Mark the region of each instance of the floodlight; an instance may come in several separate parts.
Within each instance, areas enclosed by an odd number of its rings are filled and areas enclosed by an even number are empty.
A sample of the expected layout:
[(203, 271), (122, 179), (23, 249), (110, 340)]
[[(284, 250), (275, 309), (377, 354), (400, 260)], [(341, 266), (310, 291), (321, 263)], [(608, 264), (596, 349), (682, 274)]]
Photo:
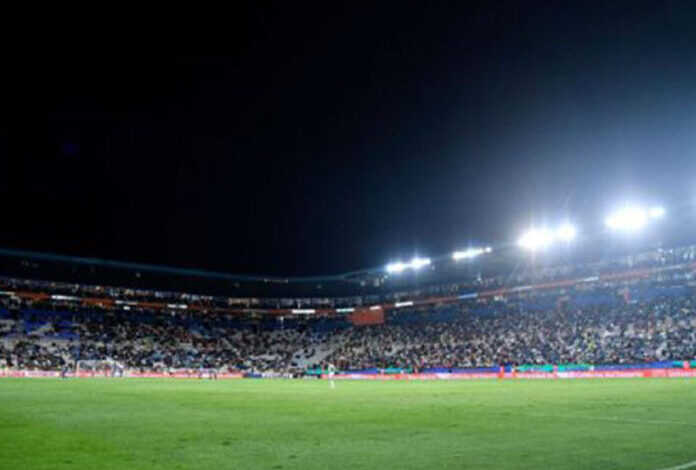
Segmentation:
[(471, 258), (478, 256), (485, 253), (490, 253), (493, 249), (490, 247), (483, 248), (470, 248), (466, 250), (461, 251), (457, 251), (452, 254), (452, 259), (457, 260)]
[(394, 262), (396, 263), (391, 263), (386, 266), (386, 271), (389, 273), (399, 273), (403, 271), (407, 268), (409, 267), (409, 265), (405, 263), (401, 262)]
[(415, 270), (420, 269), (420, 268), (431, 264), (431, 260), (428, 258), (423, 258), (415, 257), (411, 260), (410, 267)]
[(457, 251), (452, 254), (452, 259), (457, 260), (468, 258), (472, 258), (481, 254), (485, 251), (480, 248), (470, 248), (463, 251)]
[(661, 218), (665, 215), (665, 211), (666, 212), (664, 208), (659, 206), (656, 206), (651, 208), (649, 214), (651, 218)]
[(386, 271), (391, 274), (399, 273), (407, 269), (412, 269), (417, 270), (423, 267), (431, 264), (430, 258), (426, 258), (414, 257), (409, 263), (397, 262), (388, 264), (386, 267)]
[(540, 229), (532, 229), (523, 234), (523, 236), (518, 239), (518, 245), (533, 251), (547, 246), (553, 242), (554, 236), (552, 232), (544, 228)]
[(555, 236), (558, 240), (565, 242), (569, 242), (573, 240), (576, 235), (576, 231), (575, 227), (568, 223), (565, 223), (559, 227), (556, 231)]
[(640, 207), (627, 207), (610, 215), (605, 222), (608, 227), (615, 230), (626, 231), (637, 231), (647, 224), (650, 214)]

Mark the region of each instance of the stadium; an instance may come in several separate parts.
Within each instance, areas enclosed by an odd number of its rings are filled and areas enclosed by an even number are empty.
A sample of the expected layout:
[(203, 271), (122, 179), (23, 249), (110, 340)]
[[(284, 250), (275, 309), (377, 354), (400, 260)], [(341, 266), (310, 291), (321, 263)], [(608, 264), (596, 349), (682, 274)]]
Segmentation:
[(207, 12), (199, 25), (191, 10), (180, 21), (146, 20), (142, 39), (129, 18), (112, 31), (77, 35), (75, 44), (62, 42), (80, 26), (56, 20), (48, 38), (8, 59), (10, 124), (1, 132), (3, 228), (0, 232), (0, 470), (76, 469), (519, 469), (696, 470), (696, 146), (694, 128), (696, 93), (696, 8), (687, 2), (507, 2), (454, 4), (250, 4), (220, 16)]
[[(513, 247), (479, 247), (433, 259), (419, 258), (400, 265), (319, 279), (237, 277), (216, 273), (3, 250), (3, 272), (16, 274), (0, 279), (3, 400), (18, 404), (4, 416), (4, 441), (38, 446), (46, 438), (67, 452), (60, 462), (88, 467), (126, 456), (142, 461), (156, 449), (158, 463), (146, 460), (145, 467), (192, 465), (256, 465), (313, 467), (336, 455), (349, 466), (458, 466), (464, 459), (476, 468), (490, 466), (490, 454), (455, 450), (462, 436), (477, 435), (474, 446), (485, 446), (483, 438), (513, 443), (528, 467), (575, 468), (565, 460), (578, 440), (586, 440), (577, 469), (598, 463), (613, 468), (660, 468), (666, 458), (677, 463), (692, 457), (691, 411), (696, 362), (695, 245), (646, 248), (611, 258), (572, 264), (529, 262), (509, 276), (508, 264), (516, 261)], [(551, 248), (536, 244), (570, 243), (569, 230), (559, 230), (560, 238), (523, 234), (516, 249), (525, 252)], [(41, 468), (45, 461), (26, 454), (17, 444), (4, 457), (17, 468)], [(196, 285), (193, 291), (174, 292), (142, 287), (163, 282)], [(556, 446), (528, 454), (515, 446), (535, 446), (535, 439), (550, 439)], [(52, 430), (25, 420), (33, 413), (49, 414)], [(234, 298), (212, 293), (227, 281), (239, 286)], [(438, 449), (436, 457), (424, 457), (415, 446), (425, 440)], [(535, 432), (521, 437), (510, 421), (532, 424)], [(624, 223), (613, 230), (634, 229), (633, 210), (619, 217)], [(85, 282), (117, 277), (132, 287)], [(317, 297), (310, 294), (319, 287), (344, 296)], [(73, 453), (75, 446), (91, 446), (78, 460)], [(73, 282), (49, 281), (70, 272)], [(294, 292), (302, 297), (276, 297), (273, 292)], [(653, 223), (666, 222), (663, 208)], [(89, 431), (67, 432), (73, 425)], [(489, 271), (470, 276), (461, 271)]]

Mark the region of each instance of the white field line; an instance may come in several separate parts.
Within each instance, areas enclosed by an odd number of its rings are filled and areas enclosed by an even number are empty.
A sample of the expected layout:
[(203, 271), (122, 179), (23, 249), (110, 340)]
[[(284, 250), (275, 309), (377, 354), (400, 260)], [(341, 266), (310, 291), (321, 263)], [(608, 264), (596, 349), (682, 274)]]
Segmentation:
[[(525, 413), (530, 416), (554, 418), (581, 419), (599, 421), (621, 423), (639, 424), (660, 425), (675, 425), (696, 427), (696, 423), (679, 421), (655, 420), (642, 420), (630, 419), (602, 417), (574, 416), (568, 415), (549, 414), (539, 413)], [(679, 465), (671, 467), (659, 469), (660, 470), (684, 470), (692, 468), (696, 468), (696, 460)]]
[(692, 461), (684, 464), (672, 467), (660, 469), (661, 470), (683, 470), (696, 467), (696, 461)]

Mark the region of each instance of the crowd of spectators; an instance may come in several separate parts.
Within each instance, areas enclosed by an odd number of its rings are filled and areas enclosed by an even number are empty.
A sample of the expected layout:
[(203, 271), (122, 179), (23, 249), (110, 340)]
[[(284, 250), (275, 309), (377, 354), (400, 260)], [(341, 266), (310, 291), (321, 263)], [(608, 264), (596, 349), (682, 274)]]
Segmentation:
[[(406, 311), (390, 314), (386, 325), (352, 326), (317, 331), (309, 320), (303, 327), (241, 328), (221, 320), (182, 321), (171, 315), (152, 315), (129, 319), (115, 312), (75, 318), (69, 329), (70, 337), (61, 339), (55, 335), (58, 321), (48, 321), (40, 328), (28, 334), (21, 334), (23, 321), (4, 320), (0, 348), (0, 355), (12, 367), (36, 369), (58, 369), (67, 364), (75, 365), (78, 361), (115, 360), (133, 369), (159, 370), (209, 368), (287, 373), (332, 363), (342, 370), (356, 370), (374, 368), (399, 368), (410, 369), (487, 367), (508, 364), (542, 364), (555, 363), (620, 364), (696, 358), (696, 304), (689, 295), (646, 302), (527, 310), (516, 305), (499, 302), (490, 303), (486, 312), (473, 312), (468, 305), (450, 306), (451, 316), (447, 321), (428, 321), (431, 311)], [(324, 356), (317, 356), (316, 351), (327, 351)], [(403, 322), (416, 316), (420, 321)]]
[(691, 359), (696, 357), (696, 304), (689, 296), (646, 303), (630, 303), (618, 306), (604, 305), (580, 308), (524, 311), (517, 307), (499, 306), (486, 315), (475, 315), (462, 312), (458, 320), (445, 322), (387, 325), (349, 330), (344, 342), (325, 360), (344, 370), (357, 370), (371, 368), (401, 368), (419, 370), (431, 368), (466, 368), (505, 365), (564, 364), (573, 363), (596, 364), (619, 364)]
[(129, 317), (119, 312), (110, 312), (86, 316), (76, 313), (68, 328), (58, 332), (60, 319), (48, 319), (39, 329), (26, 334), (26, 320), (2, 320), (3, 332), (0, 336), (0, 355), (8, 365), (18, 368), (49, 370), (57, 370), (66, 365), (74, 368), (79, 362), (116, 361), (130, 368), (145, 371), (158, 371), (201, 368), (223, 370), (290, 372), (298, 370), (298, 362), (314, 354), (313, 345), (327, 341), (320, 332), (298, 328), (260, 330), (228, 323), (228, 319), (185, 319), (170, 315), (152, 314)]
[[(131, 310), (128, 304), (95, 305), (69, 302), (68, 295), (110, 296), (115, 299), (163, 299), (169, 302), (216, 302), (212, 297), (165, 293), (0, 278), (1, 288), (51, 293), (40, 297), (0, 295), (0, 362), (15, 368), (53, 370), (90, 361), (117, 361), (132, 369), (149, 370), (207, 369), (291, 373), (332, 363), (343, 370), (382, 368), (411, 369), (489, 367), (501, 365), (562, 363), (619, 364), (696, 358), (696, 307), (692, 293), (694, 249), (690, 248), (655, 252), (611, 262), (619, 267), (683, 266), (628, 281), (594, 280), (566, 288), (524, 290), (506, 297), (391, 311), (385, 325), (353, 326), (343, 316), (328, 326), (319, 319), (239, 317), (232, 314), (183, 310)], [(529, 272), (522, 277), (522, 281), (564, 278), (597, 270), (591, 267), (559, 267), (544, 274)], [(629, 295), (629, 291), (646, 294), (652, 289), (679, 286), (679, 295)], [(596, 299), (591, 305), (581, 301), (581, 297), (589, 294)], [(445, 321), (437, 314), (448, 311)]]

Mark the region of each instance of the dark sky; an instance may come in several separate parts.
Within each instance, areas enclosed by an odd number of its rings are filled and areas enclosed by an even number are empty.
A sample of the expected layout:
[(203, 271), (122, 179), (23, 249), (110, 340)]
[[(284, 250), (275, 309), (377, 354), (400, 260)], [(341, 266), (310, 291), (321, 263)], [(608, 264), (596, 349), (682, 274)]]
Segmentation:
[(696, 4), (692, 2), (486, 2), (479, 4), (461, 2), (379, 3), (295, 3), (245, 10), (143, 14), (131, 11), (92, 13), (88, 20), (68, 13), (20, 22), (5, 37), (3, 113), (7, 117), (1, 133), (3, 223), (0, 246), (132, 261), (214, 269), (228, 272), (308, 275), (337, 273), (381, 264), (415, 254), (437, 255), (474, 242), (497, 244), (509, 242), (528, 224), (570, 217), (587, 227), (601, 219), (608, 207), (629, 197), (673, 204), (696, 203)]

